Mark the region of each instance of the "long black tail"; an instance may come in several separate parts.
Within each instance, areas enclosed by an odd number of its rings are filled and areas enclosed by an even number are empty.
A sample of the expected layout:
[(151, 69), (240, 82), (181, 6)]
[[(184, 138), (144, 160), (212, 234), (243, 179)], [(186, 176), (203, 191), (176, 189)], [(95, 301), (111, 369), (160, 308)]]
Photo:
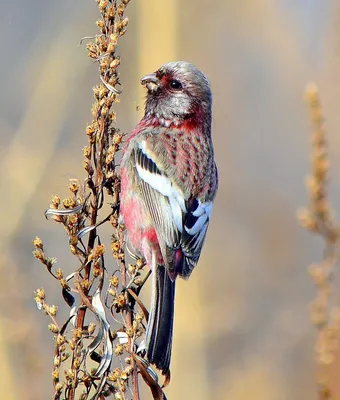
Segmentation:
[(153, 364), (165, 374), (169, 371), (171, 355), (173, 330), (174, 310), (175, 286), (175, 282), (172, 282), (163, 266), (157, 266), (152, 273), (152, 294), (150, 312), (146, 335), (146, 347), (147, 357), (150, 363)]

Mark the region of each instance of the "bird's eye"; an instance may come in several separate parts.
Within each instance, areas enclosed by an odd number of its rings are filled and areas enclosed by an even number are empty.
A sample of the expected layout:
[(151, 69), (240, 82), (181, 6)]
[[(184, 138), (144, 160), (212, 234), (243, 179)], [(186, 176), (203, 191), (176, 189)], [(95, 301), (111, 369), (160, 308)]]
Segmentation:
[(182, 85), (180, 81), (176, 80), (171, 80), (169, 83), (170, 88), (176, 90), (178, 90), (182, 88)]

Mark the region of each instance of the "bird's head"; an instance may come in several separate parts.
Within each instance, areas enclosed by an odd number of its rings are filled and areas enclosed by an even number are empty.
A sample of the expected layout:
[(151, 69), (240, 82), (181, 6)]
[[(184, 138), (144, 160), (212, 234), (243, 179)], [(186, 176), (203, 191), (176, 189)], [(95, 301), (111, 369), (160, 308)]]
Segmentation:
[(142, 78), (141, 82), (147, 89), (147, 94), (145, 110), (145, 118), (155, 118), (163, 125), (168, 127), (172, 124), (178, 126), (186, 120), (193, 118), (200, 119), (208, 119), (209, 124), (211, 120), (211, 107), (212, 99), (210, 85), (208, 80), (204, 74), (192, 64), (184, 61), (177, 61), (168, 63), (161, 66), (156, 72), (147, 75)]

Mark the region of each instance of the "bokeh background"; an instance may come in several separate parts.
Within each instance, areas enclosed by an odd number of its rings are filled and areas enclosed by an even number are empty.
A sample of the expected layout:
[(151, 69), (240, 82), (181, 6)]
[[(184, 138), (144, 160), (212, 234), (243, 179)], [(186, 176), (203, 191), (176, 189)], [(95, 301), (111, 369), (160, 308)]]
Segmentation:
[[(310, 148), (310, 126), (303, 96), (305, 85), (311, 80), (316, 81), (320, 89), (329, 131), (330, 151), (332, 166), (332, 198), (335, 209), (340, 208), (340, 135), (340, 2), (335, 0), (185, 0), (131, 0), (127, 14), (130, 21), (128, 32), (121, 40), (119, 50), (122, 58), (121, 79), (124, 91), (117, 109), (119, 128), (128, 133), (140, 118), (144, 100), (138, 79), (167, 61), (183, 59), (193, 62), (210, 77), (214, 96), (213, 134), (220, 175), (220, 186), (206, 245), (199, 265), (189, 281), (178, 283), (171, 386), (166, 390), (170, 399), (280, 400), (293, 399), (316, 399), (314, 353), (315, 331), (309, 320), (308, 306), (314, 295), (314, 288), (306, 270), (309, 264), (322, 258), (322, 242), (301, 229), (296, 220), (296, 210), (307, 202), (304, 180), (309, 168)], [(62, 229), (51, 221), (46, 221), (43, 214), (53, 194), (67, 195), (68, 178), (85, 178), (82, 166), (82, 147), (86, 144), (85, 125), (91, 118), (92, 86), (98, 82), (97, 67), (86, 56), (85, 45), (78, 47), (80, 39), (96, 33), (97, 8), (94, 0), (20, 0), (13, 2), (2, 0), (0, 4), (0, 155), (0, 398), (36, 400), (51, 398), (52, 337), (47, 328), (48, 318), (37, 311), (33, 299), (33, 289), (44, 286), (51, 302), (63, 306), (58, 289), (41, 264), (32, 258), (32, 240), (37, 234), (43, 239), (48, 255), (57, 257), (61, 267), (66, 271), (74, 269), (74, 260), (68, 256), (67, 238)]]

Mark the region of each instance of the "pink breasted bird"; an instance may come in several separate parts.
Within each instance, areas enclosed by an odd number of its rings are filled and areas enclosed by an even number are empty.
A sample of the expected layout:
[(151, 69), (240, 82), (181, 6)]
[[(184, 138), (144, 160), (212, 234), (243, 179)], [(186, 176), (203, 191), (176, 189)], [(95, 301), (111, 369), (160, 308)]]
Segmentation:
[(121, 212), (127, 231), (130, 250), (137, 256), (145, 259), (152, 272), (152, 294), (149, 320), (146, 335), (146, 353), (148, 360), (165, 374), (169, 371), (172, 343), (174, 312), (175, 284), (177, 275), (188, 278), (199, 259), (209, 223), (212, 206), (218, 188), (218, 178), (211, 135), (211, 116), (212, 96), (209, 82), (203, 73), (190, 63), (181, 61), (164, 64), (154, 73), (145, 76), (140, 82), (147, 87), (147, 96), (144, 117), (128, 137), (121, 163)]

